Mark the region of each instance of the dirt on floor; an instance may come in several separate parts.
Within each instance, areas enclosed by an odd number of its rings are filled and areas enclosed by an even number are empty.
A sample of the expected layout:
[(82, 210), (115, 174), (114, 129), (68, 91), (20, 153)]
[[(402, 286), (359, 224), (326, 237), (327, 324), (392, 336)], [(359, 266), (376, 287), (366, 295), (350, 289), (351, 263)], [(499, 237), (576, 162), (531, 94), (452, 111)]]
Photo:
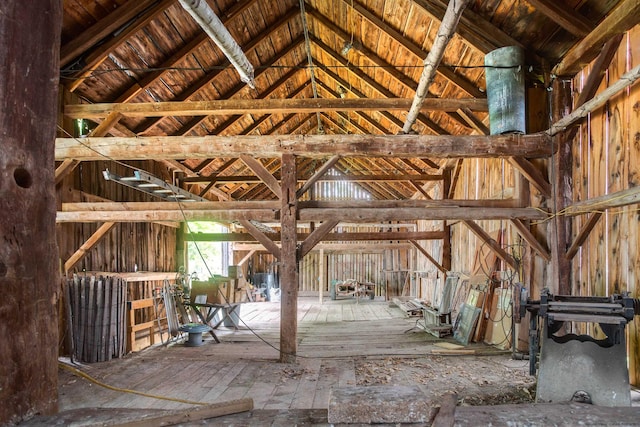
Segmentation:
[(508, 355), (484, 356), (437, 356), (433, 355), (410, 359), (405, 358), (389, 357), (382, 359), (356, 359), (355, 364), (357, 385), (418, 385), (423, 389), (426, 395), (436, 398), (447, 392), (455, 393), (458, 397), (459, 405), (477, 406), (482, 405), (493, 405), (513, 403), (530, 403), (535, 401), (535, 377), (528, 375), (528, 361), (511, 360)]

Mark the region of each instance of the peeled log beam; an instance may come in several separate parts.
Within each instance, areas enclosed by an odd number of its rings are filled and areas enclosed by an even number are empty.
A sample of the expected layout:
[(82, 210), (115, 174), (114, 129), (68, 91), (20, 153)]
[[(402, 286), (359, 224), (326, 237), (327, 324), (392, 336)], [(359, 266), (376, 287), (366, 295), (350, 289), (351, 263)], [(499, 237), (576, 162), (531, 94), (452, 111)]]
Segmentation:
[(81, 222), (146, 222), (169, 221), (213, 221), (226, 222), (244, 219), (248, 220), (267, 221), (274, 221), (278, 219), (280, 213), (269, 210), (167, 210), (123, 211), (120, 210), (116, 211), (85, 211), (63, 212), (58, 211), (56, 217), (56, 223)]
[[(427, 220), (484, 220), (503, 219), (542, 220), (547, 218), (547, 214), (540, 209), (530, 208), (509, 208), (469, 207), (462, 209), (458, 207), (444, 207), (440, 208), (353, 208), (349, 209), (339, 208), (325, 208), (299, 209), (299, 220), (304, 221), (312, 221), (319, 222), (327, 220), (336, 220), (356, 223), (386, 221)], [(263, 222), (275, 221), (280, 218), (280, 212), (266, 209), (187, 210), (189, 209), (161, 210), (150, 209), (141, 211), (123, 210), (97, 210), (75, 211), (68, 212), (57, 211), (56, 223), (75, 222), (143, 222), (166, 221), (218, 221), (255, 220)]]
[(138, 211), (189, 210), (267, 210), (279, 211), (280, 207), (279, 201), (238, 201), (220, 202), (208, 201), (206, 202), (143, 202), (85, 202), (63, 203), (61, 209), (63, 212), (86, 211)]
[(340, 209), (323, 208), (313, 209), (299, 209), (299, 217), (300, 221), (321, 221), (333, 219), (355, 222), (425, 220), (483, 220), (506, 219), (520, 219), (541, 220), (546, 219), (548, 215), (539, 209), (531, 208), (505, 208), (469, 207), (464, 209), (456, 208), (405, 208), (401, 209), (395, 208), (384, 209), (368, 208)]
[[(103, 118), (113, 112), (118, 112), (125, 116), (134, 117), (195, 116), (224, 115), (263, 114), (288, 113), (308, 113), (334, 111), (389, 111), (398, 110), (405, 111), (411, 107), (412, 100), (407, 98), (379, 98), (375, 99), (367, 98), (333, 99), (295, 99), (241, 99), (183, 102), (111, 103), (75, 104), (65, 106), (65, 115), (71, 118), (79, 118), (90, 119)], [(454, 112), (461, 108), (468, 108), (474, 111), (488, 111), (486, 99), (471, 98), (459, 99), (427, 98), (420, 109), (431, 111), (447, 111)]]
[[(444, 238), (444, 233), (440, 231), (426, 231), (424, 232), (339, 232), (326, 234), (322, 239), (322, 241), (342, 242), (347, 241), (378, 241), (423, 240), (438, 240)], [(190, 233), (185, 235), (184, 241), (207, 242), (254, 242), (258, 240), (249, 233)], [(280, 241), (280, 233), (263, 233), (270, 239), (276, 241)], [(309, 235), (309, 233), (297, 233), (297, 241), (304, 241)]]
[(62, 161), (69, 158), (84, 161), (111, 159), (116, 160), (173, 159), (195, 158), (234, 157), (245, 155), (256, 157), (278, 157), (286, 153), (307, 157), (324, 157), (336, 155), (370, 157), (390, 157), (413, 158), (418, 157), (441, 158), (462, 158), (466, 157), (485, 158), (513, 156), (521, 156), (532, 158), (551, 156), (551, 137), (543, 132), (529, 135), (437, 135), (321, 135), (215, 136), (190, 137), (174, 136), (140, 137), (56, 138), (55, 160)]
[(603, 211), (607, 209), (626, 206), (640, 203), (640, 187), (633, 187), (625, 190), (589, 199), (582, 201), (576, 202), (566, 208), (562, 213), (570, 216)]

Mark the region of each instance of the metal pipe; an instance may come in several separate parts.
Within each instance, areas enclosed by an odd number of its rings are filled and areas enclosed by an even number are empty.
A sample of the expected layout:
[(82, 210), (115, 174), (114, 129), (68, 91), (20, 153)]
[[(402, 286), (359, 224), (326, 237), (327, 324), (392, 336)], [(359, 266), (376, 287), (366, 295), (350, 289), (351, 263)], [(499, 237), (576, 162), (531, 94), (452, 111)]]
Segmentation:
[(179, 0), (181, 5), (198, 23), (207, 34), (216, 44), (237, 70), (240, 75), (242, 81), (248, 84), (251, 88), (255, 88), (254, 77), (254, 68), (240, 47), (221, 21), (209, 6), (205, 0)]
[(470, 0), (450, 0), (449, 4), (446, 11), (431, 49), (424, 61), (424, 66), (413, 103), (409, 111), (403, 127), (403, 133), (409, 133), (419, 114), (423, 101), (427, 97), (429, 87), (432, 82), (439, 64), (444, 54), (444, 50), (455, 32), (458, 23), (463, 11)]

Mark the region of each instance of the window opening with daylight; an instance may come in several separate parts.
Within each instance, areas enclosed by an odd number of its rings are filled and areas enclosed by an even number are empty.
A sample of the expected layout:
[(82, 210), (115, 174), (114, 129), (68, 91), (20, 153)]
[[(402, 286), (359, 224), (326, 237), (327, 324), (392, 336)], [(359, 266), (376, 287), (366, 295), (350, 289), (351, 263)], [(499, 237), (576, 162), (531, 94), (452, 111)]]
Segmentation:
[[(191, 274), (195, 273), (198, 280), (207, 280), (215, 275), (227, 276), (229, 263), (231, 258), (231, 250), (229, 242), (221, 242), (187, 241), (187, 271)], [(188, 223), (188, 232), (195, 235), (199, 233), (228, 233), (228, 227), (220, 224), (209, 222), (201, 222), (195, 221)]]

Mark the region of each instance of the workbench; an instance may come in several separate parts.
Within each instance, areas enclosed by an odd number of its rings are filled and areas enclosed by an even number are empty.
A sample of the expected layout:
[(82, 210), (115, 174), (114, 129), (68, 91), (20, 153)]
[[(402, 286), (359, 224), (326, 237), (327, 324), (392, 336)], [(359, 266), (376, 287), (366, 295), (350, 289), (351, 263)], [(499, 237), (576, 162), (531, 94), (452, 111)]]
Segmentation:
[[(209, 332), (217, 343), (221, 343), (214, 330), (220, 327), (226, 319), (230, 320), (236, 330), (238, 329), (238, 324), (236, 319), (239, 319), (241, 303), (236, 303), (216, 304), (208, 303), (186, 302), (185, 305), (191, 307), (202, 323), (211, 327)], [(215, 320), (219, 311), (225, 309), (219, 320)]]

